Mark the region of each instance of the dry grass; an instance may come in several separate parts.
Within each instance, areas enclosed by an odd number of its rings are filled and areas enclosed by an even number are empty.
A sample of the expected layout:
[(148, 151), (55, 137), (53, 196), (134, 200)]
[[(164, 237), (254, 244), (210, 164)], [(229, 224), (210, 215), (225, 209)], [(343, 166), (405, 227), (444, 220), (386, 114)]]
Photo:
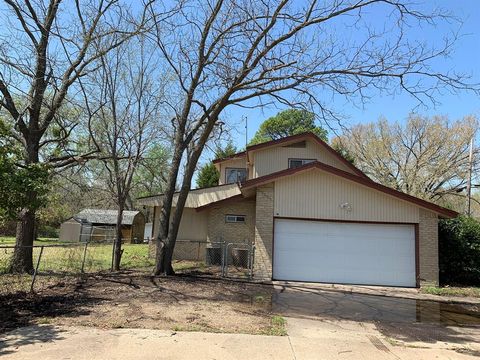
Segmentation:
[(17, 327), (41, 323), (61, 325), (89, 326), (103, 328), (137, 328), (258, 334), (285, 335), (285, 321), (271, 312), (272, 287), (265, 285), (181, 276), (160, 278), (129, 272), (118, 274), (105, 274), (90, 276), (83, 279), (70, 277), (54, 280), (42, 291), (35, 295), (20, 292), (15, 294), (0, 295), (0, 308), (4, 309), (0, 314), (0, 332)]

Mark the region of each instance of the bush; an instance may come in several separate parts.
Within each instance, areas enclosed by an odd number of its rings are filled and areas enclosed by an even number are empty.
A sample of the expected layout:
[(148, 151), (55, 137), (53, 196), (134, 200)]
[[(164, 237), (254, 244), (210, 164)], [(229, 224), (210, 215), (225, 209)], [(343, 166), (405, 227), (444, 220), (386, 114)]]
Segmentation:
[(56, 238), (59, 236), (59, 232), (58, 229), (52, 226), (48, 225), (40, 225), (38, 229), (38, 233), (37, 236), (40, 237), (52, 238)]
[(480, 285), (480, 222), (472, 218), (461, 216), (455, 219), (443, 220), (439, 221), (439, 253), (440, 283), (443, 285)]

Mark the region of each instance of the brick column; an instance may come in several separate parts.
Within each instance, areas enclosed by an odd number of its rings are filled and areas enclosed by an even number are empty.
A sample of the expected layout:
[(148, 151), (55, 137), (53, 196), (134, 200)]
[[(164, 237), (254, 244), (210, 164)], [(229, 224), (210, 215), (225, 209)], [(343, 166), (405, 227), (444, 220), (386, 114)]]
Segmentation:
[(273, 231), (274, 194), (274, 188), (273, 184), (257, 187), (256, 200), (255, 247), (254, 278), (257, 280), (270, 280), (272, 279)]
[(420, 214), (419, 231), (419, 270), (420, 284), (421, 286), (432, 285), (438, 285), (439, 277), (438, 252), (438, 218), (437, 214), (420, 208), (419, 216)]

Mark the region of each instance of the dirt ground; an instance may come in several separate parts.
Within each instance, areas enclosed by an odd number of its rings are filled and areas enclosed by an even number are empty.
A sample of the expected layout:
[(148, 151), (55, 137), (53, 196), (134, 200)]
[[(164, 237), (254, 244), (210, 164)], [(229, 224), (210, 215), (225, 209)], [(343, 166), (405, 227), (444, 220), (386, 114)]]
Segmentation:
[(126, 272), (119, 274), (92, 275), (82, 279), (76, 278), (66, 278), (54, 282), (35, 294), (18, 292), (0, 295), (0, 333), (24, 326), (43, 324), (70, 326), (89, 326), (107, 329), (112, 328), (134, 328), (157, 329), (180, 331), (201, 331), (258, 334), (281, 334), (283, 325), (271, 311), (272, 287), (266, 285), (184, 276), (177, 276), (169, 278), (159, 278), (132, 272)]

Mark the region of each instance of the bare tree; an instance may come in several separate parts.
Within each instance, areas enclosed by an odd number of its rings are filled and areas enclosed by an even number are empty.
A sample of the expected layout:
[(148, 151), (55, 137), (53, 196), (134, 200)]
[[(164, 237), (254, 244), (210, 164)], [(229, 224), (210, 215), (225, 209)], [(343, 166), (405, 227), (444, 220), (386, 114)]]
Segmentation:
[[(449, 203), (453, 196), (465, 195), (461, 193), (466, 187), (469, 168), (469, 147), (470, 141), (478, 129), (478, 122), (476, 118), (470, 116), (456, 121), (452, 121), (442, 116), (424, 117), (412, 114), (404, 125), (398, 122), (390, 123), (384, 118), (374, 123), (355, 126), (343, 135), (333, 141), (353, 156), (356, 165), (370, 177), (378, 182), (406, 193), (445, 205)], [(478, 157), (480, 148), (476, 147), (472, 150), (474, 155), (473, 170), (474, 175), (479, 170), (480, 164)]]
[[(170, 68), (174, 82), (169, 91), (171, 98), (164, 104), (171, 109), (174, 134), (172, 165), (161, 207), (159, 232), (157, 242), (156, 274), (174, 274), (171, 261), (181, 217), (197, 162), (224, 109), (233, 106), (254, 107), (273, 101), (296, 107), (310, 107), (327, 121), (339, 118), (331, 105), (333, 97), (363, 101), (381, 91), (387, 94), (405, 90), (421, 102), (434, 102), (438, 88), (448, 87), (452, 91), (472, 88), (464, 76), (453, 73), (439, 73), (432, 68), (433, 60), (449, 54), (454, 39), (446, 39), (444, 44), (437, 49), (412, 38), (411, 26), (418, 28), (449, 19), (441, 13), (426, 14), (403, 0), (346, 0), (342, 1), (244, 0), (190, 0), (182, 3), (181, 10), (166, 22), (157, 21), (156, 32), (152, 34), (165, 65)], [(171, 206), (178, 181), (180, 188), (174, 211)], [(359, 35), (353, 38), (349, 34), (354, 31)], [(182, 162), (185, 170), (180, 172)], [(152, 15), (157, 10), (152, 6)]]
[[(0, 107), (5, 109), (14, 128), (11, 135), (22, 146), (24, 153), (24, 161), (20, 166), (42, 163), (52, 168), (57, 169), (92, 157), (96, 149), (79, 152), (79, 147), (69, 145), (68, 140), (78, 124), (70, 121), (60, 121), (58, 115), (60, 109), (66, 102), (75, 98), (75, 91), (67, 97), (72, 91), (78, 79), (95, 70), (96, 60), (119, 46), (143, 28), (145, 12), (135, 17), (126, 5), (117, 0), (92, 0), (63, 3), (59, 0), (38, 0), (28, 1), (4, 0), (1, 5), (2, 34), (0, 36)], [(35, 235), (35, 210), (26, 208), (20, 212), (17, 230), (16, 247), (12, 262), (12, 271), (32, 272), (32, 246)], [(51, 153), (40, 153), (49, 146), (56, 150)], [(37, 195), (34, 191), (27, 195), (34, 200)], [(94, 48), (92, 43), (101, 44)], [(58, 130), (50, 131), (54, 127)]]
[(155, 53), (146, 48), (142, 37), (137, 37), (105, 55), (100, 59), (101, 67), (89, 80), (89, 86), (84, 86), (84, 93), (89, 105), (92, 139), (99, 150), (102, 166), (93, 168), (95, 177), (104, 183), (104, 187), (111, 195), (117, 206), (116, 236), (114, 244), (112, 264), (113, 270), (119, 270), (122, 252), (122, 225), (123, 213), (129, 206), (128, 202), (133, 185), (136, 173), (143, 161), (146, 153), (152, 146), (155, 132), (154, 121), (157, 127), (160, 123), (160, 101), (163, 91), (163, 86), (156, 61)]

